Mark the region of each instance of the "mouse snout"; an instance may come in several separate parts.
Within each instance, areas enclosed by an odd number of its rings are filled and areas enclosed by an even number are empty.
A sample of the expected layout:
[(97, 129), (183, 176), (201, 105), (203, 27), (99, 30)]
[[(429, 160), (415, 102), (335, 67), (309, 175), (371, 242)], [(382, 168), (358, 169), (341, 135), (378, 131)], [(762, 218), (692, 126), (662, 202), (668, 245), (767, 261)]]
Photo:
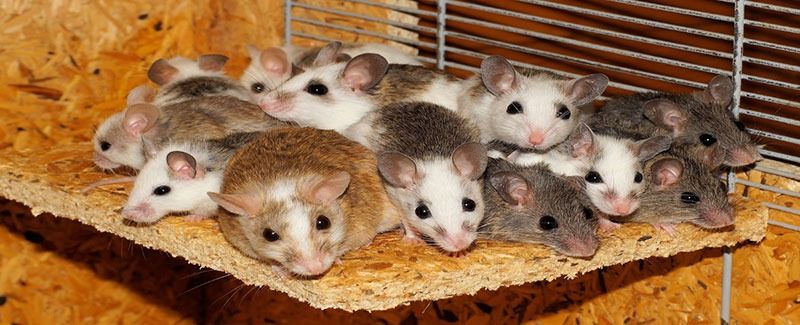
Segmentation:
[(532, 131), (529, 135), (528, 140), (529, 144), (533, 146), (537, 146), (542, 144), (544, 142), (545, 138), (545, 134), (544, 132), (536, 131)]
[(322, 253), (317, 253), (311, 256), (303, 256), (298, 259), (295, 263), (295, 272), (301, 275), (310, 276), (320, 275), (329, 269), (330, 265), (324, 261), (325, 259)]
[(93, 156), (93, 162), (99, 167), (105, 169), (112, 169), (116, 168), (120, 166), (119, 164), (113, 162), (104, 155), (100, 153), (94, 151)]
[(599, 245), (599, 241), (595, 237), (590, 237), (585, 239), (570, 238), (565, 241), (565, 246), (566, 251), (562, 253), (566, 255), (576, 257), (590, 257), (594, 255)]
[(468, 248), (472, 244), (475, 239), (475, 233), (462, 229), (457, 232), (453, 233), (451, 232), (445, 233), (442, 248), (447, 251), (452, 252), (459, 252), (464, 250)]
[(122, 214), (128, 219), (135, 221), (142, 222), (146, 222), (151, 220), (155, 214), (155, 211), (151, 205), (147, 203), (141, 203), (134, 206), (127, 206), (123, 209)]
[(284, 100), (277, 96), (267, 96), (258, 101), (258, 105), (264, 112), (269, 113), (277, 113), (281, 112), (286, 111), (289, 107), (288, 103)]
[(750, 145), (751, 146), (742, 147), (728, 151), (726, 155), (726, 164), (730, 165), (735, 167), (748, 165), (754, 163), (763, 159), (763, 158), (758, 151), (756, 146)]
[(715, 208), (700, 212), (701, 217), (704, 221), (706, 227), (711, 228), (719, 228), (728, 226), (734, 223), (734, 212), (732, 208), (727, 209), (721, 208)]
[(625, 216), (631, 213), (635, 210), (635, 204), (633, 199), (627, 198), (619, 198), (612, 201), (612, 207), (615, 213), (620, 216)]

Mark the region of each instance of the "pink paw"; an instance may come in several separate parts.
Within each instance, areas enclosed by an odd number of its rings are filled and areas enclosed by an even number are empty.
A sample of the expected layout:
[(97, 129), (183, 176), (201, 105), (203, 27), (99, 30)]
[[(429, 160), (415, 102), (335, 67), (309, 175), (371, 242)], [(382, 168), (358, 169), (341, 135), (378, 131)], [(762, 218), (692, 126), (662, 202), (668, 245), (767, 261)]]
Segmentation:
[(676, 229), (676, 225), (667, 223), (658, 223), (652, 225), (657, 229), (663, 230), (665, 232), (671, 237), (675, 237)]
[(621, 225), (610, 220), (602, 217), (601, 217), (599, 218), (598, 219), (598, 226), (601, 231), (601, 232), (606, 233), (612, 232), (621, 227)]

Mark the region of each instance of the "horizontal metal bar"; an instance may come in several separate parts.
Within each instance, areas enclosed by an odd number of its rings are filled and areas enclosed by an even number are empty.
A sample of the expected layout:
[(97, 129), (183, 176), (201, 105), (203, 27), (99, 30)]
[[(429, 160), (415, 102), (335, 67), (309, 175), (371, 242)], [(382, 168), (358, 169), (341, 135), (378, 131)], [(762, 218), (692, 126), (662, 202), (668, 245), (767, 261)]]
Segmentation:
[[(300, 32), (292, 32), (293, 37), (294, 36), (321, 41), (325, 42), (340, 41), (339, 39), (331, 38), (323, 36), (311, 34)], [(421, 56), (418, 56), (415, 58), (425, 63), (435, 63), (435, 59), (430, 58)]]
[(737, 179), (737, 183), (764, 190), (794, 197), (800, 197), (800, 193), (783, 189), (769, 185), (754, 182), (747, 180), (741, 179)]
[(800, 54), (800, 48), (781, 44), (779, 44), (763, 41), (751, 39), (745, 39), (743, 44), (747, 44), (759, 46), (772, 49), (779, 50), (791, 53)]
[(743, 61), (745, 62), (757, 64), (775, 68), (777, 68), (791, 71), (800, 72), (800, 66), (788, 64), (780, 62), (771, 61), (757, 58), (749, 57), (743, 57)]
[(755, 135), (776, 140), (790, 143), (800, 145), (800, 139), (785, 136), (765, 131), (754, 129), (747, 128), (747, 131), (752, 134)]
[(357, 34), (365, 35), (394, 41), (396, 42), (435, 49), (436, 48), (436, 44), (414, 40), (406, 38), (389, 35), (384, 33), (374, 32), (342, 25), (329, 23), (301, 17), (294, 17), (292, 22), (303, 23), (323, 27), (345, 31)]
[(785, 88), (793, 90), (800, 90), (800, 85), (787, 82), (779, 81), (774, 80), (756, 76), (745, 74), (743, 74), (742, 77), (743, 80), (751, 81), (773, 86)]
[(480, 69), (475, 67), (455, 62), (448, 61), (444, 63), (446, 67), (451, 67), (455, 68), (472, 72), (476, 74), (480, 74)]
[(798, 164), (800, 164), (800, 157), (795, 156), (781, 153), (765, 149), (759, 149), (759, 153), (765, 156), (792, 162)]
[[(800, 15), (800, 9), (791, 8), (772, 4), (753, 1), (746, 1), (745, 6), (757, 8), (770, 10), (796, 15)], [(734, 0), (717, 0), (721, 2), (732, 3), (736, 2)]]
[(757, 111), (750, 110), (748, 109), (740, 108), (740, 114), (742, 114), (775, 121), (782, 123), (800, 127), (800, 120), (797, 120), (780, 116), (770, 114)]
[(314, 11), (321, 12), (355, 18), (367, 21), (379, 23), (383, 24), (421, 32), (435, 33), (436, 29), (434, 28), (399, 22), (395, 20), (384, 19), (371, 16), (353, 13), (346, 11), (334, 9), (301, 3), (296, 3), (292, 6)]
[[(774, 220), (768, 220), (768, 224), (796, 231), (800, 231), (800, 226), (798, 226)], [(764, 201), (764, 205), (770, 208), (790, 213), (796, 214), (800, 214), (800, 210), (793, 209), (779, 206), (775, 207), (770, 203)]]
[(762, 166), (759, 164), (757, 164), (754, 169), (762, 172), (779, 176), (800, 181), (800, 174), (798, 174), (774, 168)]
[(748, 92), (743, 91), (740, 96), (744, 97), (759, 100), (782, 105), (796, 108), (800, 108), (800, 103), (793, 101), (778, 98), (770, 96)]
[(357, 3), (380, 8), (389, 9), (400, 12), (425, 16), (436, 17), (436, 12), (422, 10), (395, 5), (382, 3), (374, 1), (366, 0), (342, 0), (344, 1), (353, 3)]

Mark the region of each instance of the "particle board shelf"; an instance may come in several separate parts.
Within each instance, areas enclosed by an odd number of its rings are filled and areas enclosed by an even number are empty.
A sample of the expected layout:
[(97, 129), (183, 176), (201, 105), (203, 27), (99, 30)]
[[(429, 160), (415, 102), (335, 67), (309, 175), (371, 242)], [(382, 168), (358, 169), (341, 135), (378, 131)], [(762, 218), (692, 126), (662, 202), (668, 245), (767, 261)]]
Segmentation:
[(601, 247), (592, 259), (571, 258), (556, 254), (544, 246), (536, 245), (481, 241), (464, 257), (449, 257), (430, 247), (402, 243), (399, 232), (380, 235), (369, 247), (348, 254), (322, 278), (313, 280), (278, 277), (267, 264), (245, 257), (226, 242), (213, 220), (190, 224), (181, 218), (169, 217), (152, 226), (132, 226), (124, 222), (119, 212), (126, 199), (127, 188), (123, 186), (107, 186), (85, 195), (79, 192), (85, 185), (105, 177), (114, 177), (93, 169), (90, 143), (79, 143), (20, 154), (9, 149), (0, 152), (0, 196), (21, 202), (31, 207), (34, 215), (46, 213), (75, 220), (151, 248), (162, 250), (198, 265), (226, 272), (250, 285), (263, 286), (286, 293), (317, 308), (337, 308), (345, 310), (382, 310), (419, 300), (436, 300), (458, 295), (473, 294), (482, 289), (494, 290), (500, 287), (574, 276), (599, 268), (655, 256), (664, 257), (708, 247), (730, 246), (743, 241), (760, 241), (765, 235), (768, 216), (767, 208), (756, 202), (740, 198), (735, 226), (725, 231), (707, 231), (688, 225), (680, 225), (674, 238), (647, 225), (626, 225), (611, 234), (603, 235)]

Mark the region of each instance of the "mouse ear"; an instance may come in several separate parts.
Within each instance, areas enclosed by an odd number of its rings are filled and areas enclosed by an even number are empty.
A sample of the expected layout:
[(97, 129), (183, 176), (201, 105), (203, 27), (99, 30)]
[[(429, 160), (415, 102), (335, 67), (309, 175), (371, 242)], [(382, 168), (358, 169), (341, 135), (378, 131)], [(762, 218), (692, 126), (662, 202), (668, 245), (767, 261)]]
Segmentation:
[(176, 67), (172, 66), (168, 61), (162, 58), (163, 59), (159, 59), (152, 64), (148, 71), (148, 78), (155, 83), (159, 85), (163, 85), (168, 83), (175, 78), (179, 71)]
[(221, 72), (229, 59), (227, 56), (220, 54), (203, 54), (198, 59), (198, 64), (201, 69), (206, 71)]
[(661, 159), (652, 164), (651, 168), (652, 174), (652, 182), (658, 186), (661, 187), (669, 186), (678, 182), (682, 174), (684, 167), (680, 160), (670, 157)]
[(312, 65), (316, 67), (324, 66), (336, 63), (336, 60), (342, 45), (342, 43), (338, 41), (334, 41), (327, 44), (320, 49)]
[(419, 177), (414, 161), (409, 157), (397, 152), (385, 152), (378, 155), (377, 159), (379, 172), (388, 183), (395, 187), (408, 188), (415, 184)]
[(565, 91), (565, 95), (574, 106), (582, 106), (590, 103), (604, 92), (608, 85), (609, 79), (605, 74), (593, 74), (572, 80), (566, 84)]
[(351, 176), (350, 174), (344, 171), (339, 171), (323, 177), (324, 176), (315, 175), (310, 177), (301, 184), (299, 188), (301, 197), (310, 202), (317, 204), (324, 204), (332, 202), (342, 196), (350, 184)]
[(157, 107), (151, 104), (134, 104), (126, 109), (124, 114), (122, 126), (129, 136), (136, 137), (140, 136), (149, 130), (154, 126), (159, 115)]
[(237, 215), (254, 217), (259, 214), (263, 204), (257, 195), (251, 194), (226, 194), (211, 192), (207, 192), (208, 197), (225, 210)]
[(262, 51), (258, 57), (261, 66), (269, 75), (273, 76), (282, 77), (287, 75), (291, 72), (292, 66), (285, 51), (281, 48), (273, 47)]
[(734, 86), (730, 77), (721, 74), (714, 77), (703, 91), (695, 92), (695, 97), (701, 101), (707, 103), (720, 105), (724, 107), (729, 107), (733, 97)]
[(482, 61), (480, 74), (484, 85), (490, 92), (496, 96), (500, 96), (516, 88), (517, 86), (517, 73), (511, 64), (502, 56), (489, 56)]
[(568, 141), (571, 148), (571, 154), (573, 158), (581, 159), (593, 155), (595, 150), (594, 135), (589, 126), (585, 124), (581, 124), (570, 137)]
[(197, 162), (193, 156), (185, 152), (179, 151), (172, 151), (166, 155), (166, 161), (172, 175), (176, 176), (181, 179), (186, 180), (200, 178), (204, 175), (203, 170), (197, 166)]
[(533, 200), (533, 193), (527, 182), (523, 177), (516, 173), (508, 171), (501, 171), (490, 176), (490, 183), (503, 200), (513, 205), (522, 206)]
[(669, 149), (672, 143), (672, 139), (668, 136), (656, 136), (634, 142), (631, 149), (641, 162), (649, 160), (658, 154)]
[(389, 65), (387, 60), (381, 55), (373, 53), (366, 53), (357, 56), (348, 62), (344, 69), (342, 76), (343, 84), (354, 91), (359, 90), (365, 91), (374, 87), (382, 80), (386, 73)]
[(653, 99), (643, 104), (643, 113), (647, 119), (659, 126), (673, 131), (674, 134), (678, 135), (683, 133), (685, 126), (687, 122), (687, 118), (682, 109), (675, 103), (666, 99)]
[(134, 88), (128, 93), (127, 98), (127, 106), (144, 103), (149, 103), (153, 101), (156, 93), (154, 89), (148, 86), (143, 84), (138, 86)]
[(485, 171), (488, 161), (487, 150), (482, 144), (474, 142), (470, 142), (459, 145), (452, 154), (452, 161), (455, 168), (461, 176), (465, 177), (471, 180), (478, 179)]

